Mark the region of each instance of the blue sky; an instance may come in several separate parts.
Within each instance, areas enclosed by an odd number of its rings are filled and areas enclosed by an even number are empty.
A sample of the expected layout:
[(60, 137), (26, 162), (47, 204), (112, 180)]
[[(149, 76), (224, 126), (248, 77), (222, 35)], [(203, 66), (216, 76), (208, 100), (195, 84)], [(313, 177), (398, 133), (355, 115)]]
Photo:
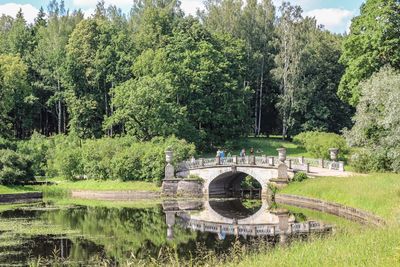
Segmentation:
[[(323, 24), (327, 29), (338, 33), (342, 33), (346, 31), (350, 24), (351, 18), (359, 14), (359, 8), (363, 1), (364, 0), (288, 0), (293, 4), (300, 5), (304, 11), (304, 15), (315, 17), (319, 24)], [(23, 0), (0, 0), (0, 14), (4, 13), (13, 16), (14, 16), (20, 7), (23, 11), (28, 22), (32, 22), (37, 13), (37, 10), (42, 6), (46, 9), (49, 1), (45, 0), (35, 0), (31, 1)], [(88, 17), (92, 13), (96, 4), (97, 0), (65, 0), (66, 7), (72, 10), (73, 9), (81, 8)], [(183, 10), (187, 13), (194, 14), (197, 8), (203, 8), (203, 0), (181, 0)], [(121, 8), (124, 12), (128, 12), (131, 6), (132, 0), (105, 0), (106, 4), (114, 4)], [(276, 6), (279, 6), (282, 0), (273, 0)]]

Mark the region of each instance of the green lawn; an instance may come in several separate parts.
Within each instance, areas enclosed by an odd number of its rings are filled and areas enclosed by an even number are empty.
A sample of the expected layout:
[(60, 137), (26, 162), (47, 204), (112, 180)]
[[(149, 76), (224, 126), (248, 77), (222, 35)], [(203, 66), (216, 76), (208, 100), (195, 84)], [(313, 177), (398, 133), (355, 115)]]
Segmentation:
[(134, 181), (124, 182), (117, 180), (89, 180), (71, 181), (59, 178), (54, 178), (50, 180), (56, 184), (48, 187), (52, 187), (69, 190), (84, 190), (107, 191), (119, 191), (123, 190), (142, 191), (160, 191), (161, 189), (156, 183), (140, 181)]
[[(385, 218), (388, 223), (386, 227), (376, 228), (369, 226), (355, 226), (350, 224), (337, 222), (338, 231), (330, 237), (316, 238), (310, 242), (297, 241), (289, 246), (281, 246), (267, 252), (249, 254), (239, 261), (228, 264), (228, 266), (266, 266), (266, 262), (270, 266), (400, 266), (400, 174), (371, 174), (366, 176), (358, 176), (343, 178), (324, 178), (312, 179), (299, 183), (293, 183), (281, 192), (286, 193), (314, 197), (344, 204), (370, 211)], [(321, 219), (329, 221), (325, 214)], [(314, 217), (319, 215), (314, 212)]]
[[(276, 150), (277, 148), (286, 147), (288, 156), (296, 157), (299, 156), (312, 157), (305, 149), (289, 141), (283, 141), (280, 137), (276, 136), (274, 137), (254, 137), (240, 138), (236, 140), (230, 141), (235, 145), (236, 149), (231, 150), (224, 148), (225, 149), (233, 155), (239, 155), (242, 148), (245, 148), (247, 153), (249, 154), (250, 148), (254, 148), (256, 155), (268, 155), (270, 156), (279, 154)], [(200, 157), (215, 157), (216, 152), (209, 152), (200, 154)]]
[(0, 194), (9, 194), (22, 193), (35, 191), (39, 191), (41, 190), (37, 190), (37, 188), (33, 186), (12, 186), (0, 185)]
[(45, 197), (49, 197), (53, 198), (55, 197), (64, 198), (68, 196), (71, 190), (83, 190), (106, 191), (121, 191), (125, 190), (134, 191), (151, 191), (156, 192), (162, 189), (155, 183), (139, 181), (135, 181), (125, 182), (109, 180), (104, 181), (94, 180), (70, 181), (58, 177), (47, 180), (54, 183), (53, 185), (20, 186), (8, 186), (0, 185), (0, 194), (10, 194), (30, 192), (43, 192)]
[(314, 197), (368, 210), (389, 220), (397, 219), (395, 215), (400, 215), (400, 174), (381, 173), (379, 174), (374, 174), (346, 177), (337, 177), (327, 178), (309, 179), (301, 183), (293, 183), (289, 186), (283, 189), (282, 193)]

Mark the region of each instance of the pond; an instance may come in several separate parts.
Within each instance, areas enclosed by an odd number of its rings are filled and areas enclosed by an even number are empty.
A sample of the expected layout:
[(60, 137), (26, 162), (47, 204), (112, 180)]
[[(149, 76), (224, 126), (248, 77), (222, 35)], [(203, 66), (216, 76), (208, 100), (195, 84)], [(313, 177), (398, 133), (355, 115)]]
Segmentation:
[(45, 203), (21, 207), (0, 212), (0, 264), (35, 265), (58, 263), (81, 265), (91, 264), (95, 265), (100, 263), (115, 266), (139, 263), (143, 265), (147, 262), (153, 265), (161, 264), (175, 259), (201, 263), (205, 256), (221, 257), (238, 245), (244, 245), (248, 248), (272, 247), (280, 243), (290, 242), (294, 238), (306, 238), (310, 235), (330, 232), (331, 226), (316, 221), (308, 220), (303, 214), (277, 209), (271, 212), (266, 202), (251, 200), (244, 201), (236, 199), (229, 200), (189, 201), (180, 201), (172, 200), (142, 207), (81, 205), (60, 205)]

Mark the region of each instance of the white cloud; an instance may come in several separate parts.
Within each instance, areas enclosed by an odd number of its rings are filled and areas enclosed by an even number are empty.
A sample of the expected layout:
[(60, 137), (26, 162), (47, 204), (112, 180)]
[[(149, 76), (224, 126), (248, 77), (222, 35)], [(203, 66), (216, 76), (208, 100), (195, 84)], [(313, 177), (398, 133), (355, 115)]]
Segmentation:
[(318, 24), (324, 25), (326, 29), (335, 32), (344, 32), (344, 30), (348, 30), (349, 25), (351, 20), (354, 15), (352, 11), (344, 9), (334, 8), (325, 8), (321, 9), (316, 9), (308, 11), (304, 13), (305, 16), (314, 17), (317, 21)]
[(3, 14), (11, 16), (15, 18), (15, 17), (18, 12), (21, 8), (25, 18), (28, 23), (33, 23), (39, 11), (39, 10), (30, 4), (26, 4), (6, 3), (8, 4), (4, 4), (0, 5), (0, 14)]
[[(105, 0), (105, 6), (107, 7), (110, 5), (114, 5), (121, 9), (130, 8), (133, 4), (133, 0)], [(81, 8), (94, 8), (99, 0), (73, 0), (72, 2), (74, 7)]]
[(184, 11), (186, 15), (195, 15), (198, 8), (199, 9), (204, 9), (204, 7), (203, 0), (182, 0), (181, 3), (181, 7), (183, 11)]

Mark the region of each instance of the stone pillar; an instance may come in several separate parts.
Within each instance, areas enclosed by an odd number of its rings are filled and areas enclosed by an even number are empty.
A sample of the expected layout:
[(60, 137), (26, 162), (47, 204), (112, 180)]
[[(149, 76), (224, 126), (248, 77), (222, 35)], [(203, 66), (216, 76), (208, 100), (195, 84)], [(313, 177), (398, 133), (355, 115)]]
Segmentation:
[(338, 167), (339, 171), (343, 171), (341, 172), (345, 171), (344, 166), (344, 162), (343, 161), (339, 161), (339, 169)]
[(202, 166), (203, 168), (204, 164), (204, 158), (200, 158), (200, 166)]
[(274, 166), (275, 165), (274, 162), (274, 157), (269, 157), (269, 164), (270, 166)]
[(305, 164), (304, 156), (301, 156), (300, 159), (300, 164), (303, 165)]
[(174, 238), (174, 234), (173, 227), (175, 223), (175, 212), (165, 212), (166, 216), (167, 232), (167, 238), (168, 240), (172, 240)]
[(278, 224), (279, 230), (280, 242), (281, 244), (285, 244), (287, 240), (287, 236), (289, 227), (289, 213), (287, 210), (281, 209), (279, 209), (270, 213), (277, 215), (279, 220), (279, 226)]
[(330, 159), (333, 161), (337, 161), (338, 157), (339, 149), (337, 148), (331, 148), (329, 149)]
[(221, 163), (220, 155), (219, 157), (218, 155), (215, 159), (215, 165), (220, 165)]
[(292, 161), (290, 158), (288, 161), (288, 168), (291, 169), (292, 169)]
[(238, 164), (238, 156), (236, 155), (234, 156), (233, 157), (233, 164)]
[(251, 165), (255, 165), (256, 163), (255, 159), (255, 155), (251, 155), (250, 157), (249, 155), (249, 164)]
[(173, 179), (175, 175), (174, 170), (174, 166), (172, 165), (173, 157), (173, 151), (169, 149), (166, 152), (165, 150), (166, 160), (167, 164), (165, 168), (165, 175), (164, 179)]
[(310, 173), (310, 163), (307, 163), (306, 166), (306, 173)]
[(277, 149), (278, 153), (278, 159), (282, 162), (284, 163), (286, 159), (286, 148), (279, 148)]
[(324, 168), (325, 163), (324, 165), (324, 159), (320, 159), (320, 167), (323, 168)]

